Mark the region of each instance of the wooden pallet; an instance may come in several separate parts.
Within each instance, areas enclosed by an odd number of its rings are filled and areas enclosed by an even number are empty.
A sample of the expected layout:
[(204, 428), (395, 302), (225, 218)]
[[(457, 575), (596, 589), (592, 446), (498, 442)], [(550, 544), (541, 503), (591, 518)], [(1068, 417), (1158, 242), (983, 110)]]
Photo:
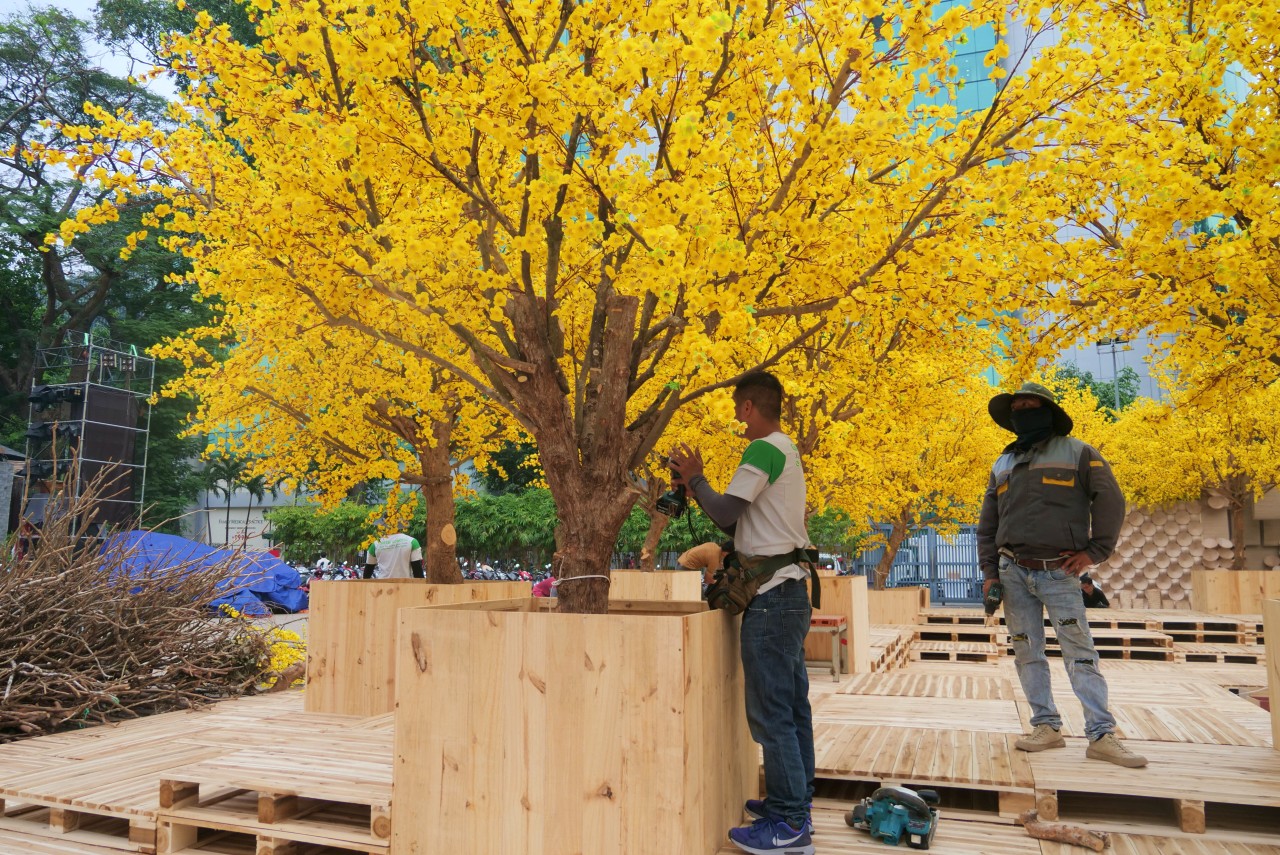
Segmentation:
[(1014, 733), (997, 733), (986, 730), (968, 730), (840, 724), (815, 722), (815, 751), (817, 775), (820, 779), (921, 786), (941, 786), (989, 793), (1002, 816), (1013, 816), (1031, 806), (1035, 787), (1026, 753), (1013, 750)]
[[(1100, 659), (1134, 661), (1165, 662), (1176, 662), (1176, 655), (1172, 648), (1114, 647), (1095, 645), (1095, 649)], [(1061, 657), (1061, 650), (1056, 646), (1046, 647), (1046, 655), (1052, 657)], [(1013, 651), (1011, 646), (1007, 651), (1012, 655)]]
[(905, 665), (909, 660), (910, 647), (914, 632), (915, 626), (873, 625), (870, 630), (870, 659), (873, 673), (882, 673)]
[(188, 850), (213, 833), (225, 833), (255, 840), (260, 855), (288, 851), (289, 844), (305, 844), (378, 855), (387, 852), (391, 833), (390, 816), (392, 735), (384, 731), (366, 730), (342, 734), (342, 739), (304, 737), (293, 740), (285, 751), (244, 750), (167, 770), (159, 788), (157, 852), (163, 855)]
[(931, 625), (927, 624), (916, 627), (914, 637), (915, 641), (967, 642), (990, 643), (1003, 643), (1007, 637), (1007, 630), (997, 625), (983, 626), (960, 624)]
[(1239, 664), (1266, 664), (1265, 648), (1260, 645), (1201, 643), (1174, 643), (1176, 662), (1213, 662)]
[(1206, 827), (1206, 806), (1247, 806), (1274, 814), (1280, 822), (1280, 752), (1261, 746), (1237, 746), (1131, 741), (1129, 747), (1151, 760), (1148, 768), (1126, 769), (1102, 762), (1083, 759), (1085, 740), (1069, 737), (1067, 749), (1035, 753), (1028, 756), (1035, 787), (1037, 807), (1043, 819), (1057, 819), (1062, 794), (1072, 792), (1094, 799), (1108, 796), (1161, 805), (1178, 820), (1179, 829), (1191, 833), (1203, 833)]
[(997, 662), (1003, 654), (1001, 645), (991, 642), (945, 641), (917, 641), (912, 644), (910, 656), (912, 660), (922, 661)]
[(986, 616), (981, 608), (934, 607), (921, 610), (922, 622), (927, 625), (975, 625), (980, 626), (986, 624)]

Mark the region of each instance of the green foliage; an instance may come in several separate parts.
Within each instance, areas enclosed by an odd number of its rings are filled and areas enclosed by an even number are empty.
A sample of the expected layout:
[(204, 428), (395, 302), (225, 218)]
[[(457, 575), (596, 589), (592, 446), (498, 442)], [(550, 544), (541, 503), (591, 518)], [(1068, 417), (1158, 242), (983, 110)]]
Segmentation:
[(157, 59), (166, 34), (173, 32), (187, 33), (195, 29), (196, 17), (201, 11), (208, 12), (215, 22), (228, 24), (234, 41), (250, 46), (259, 44), (260, 39), (255, 26), (249, 17), (246, 5), (238, 0), (189, 0), (182, 10), (171, 0), (99, 0), (97, 7), (96, 33), (103, 42), (126, 50), (133, 45), (140, 45), (149, 53), (153, 60)]
[(313, 503), (277, 507), (265, 512), (265, 518), (271, 523), (273, 543), (281, 548), (281, 557), (287, 562), (310, 564), (322, 555), (335, 562), (347, 561), (359, 564), (363, 544), (374, 534), (374, 527), (369, 521), (370, 507), (344, 501), (328, 512)]
[[(153, 238), (142, 242), (126, 262), (119, 257), (127, 234), (140, 228), (144, 200), (121, 208), (119, 221), (97, 225), (68, 247), (58, 246), (42, 252), (45, 236), (82, 205), (94, 202), (93, 193), (64, 173), (23, 157), (31, 142), (56, 143), (57, 130), (49, 123), (85, 123), (84, 102), (132, 110), (141, 117), (162, 121), (164, 101), (141, 87), (102, 71), (89, 53), (90, 25), (54, 8), (30, 9), (0, 18), (0, 304), (6, 307), (0, 326), (0, 442), (21, 449), (28, 415), (26, 398), (33, 381), (56, 382), (67, 378), (36, 376), (36, 352), (105, 324), (110, 338), (133, 345), (140, 351), (206, 320), (208, 310), (192, 302), (189, 290), (166, 280), (187, 266), (182, 258), (160, 248)], [(200, 481), (191, 463), (198, 443), (178, 436), (191, 409), (189, 401), (162, 400), (152, 409), (143, 524), (176, 533), (180, 516), (199, 492)], [(172, 378), (179, 368), (162, 363), (156, 366), (158, 384)], [(142, 16), (136, 9), (129, 14), (141, 26)]]
[(549, 490), (541, 487), (496, 495), (482, 495), (455, 502), (455, 527), (458, 535), (457, 554), (464, 557), (521, 558), (544, 564), (555, 550), (554, 532), (557, 522), (554, 503)]
[(485, 491), (492, 494), (500, 494), (520, 492), (528, 489), (542, 479), (542, 471), (538, 459), (536, 445), (532, 442), (504, 442), (499, 450), (490, 455), (489, 460), (492, 465), (478, 471), (479, 479)]
[[(1072, 363), (1065, 363), (1057, 368), (1056, 376), (1077, 386), (1091, 391), (1101, 407), (1107, 410), (1113, 422), (1117, 412), (1127, 409), (1140, 396), (1141, 386), (1140, 377), (1134, 369), (1128, 366), (1120, 367), (1116, 381), (1106, 381), (1095, 378), (1092, 372), (1084, 371)], [(1115, 407), (1117, 383), (1119, 387), (1119, 408)]]
[(855, 555), (863, 550), (867, 537), (867, 528), (865, 524), (852, 518), (841, 509), (829, 506), (820, 513), (811, 515), (805, 523), (812, 543), (822, 551), (844, 555)]

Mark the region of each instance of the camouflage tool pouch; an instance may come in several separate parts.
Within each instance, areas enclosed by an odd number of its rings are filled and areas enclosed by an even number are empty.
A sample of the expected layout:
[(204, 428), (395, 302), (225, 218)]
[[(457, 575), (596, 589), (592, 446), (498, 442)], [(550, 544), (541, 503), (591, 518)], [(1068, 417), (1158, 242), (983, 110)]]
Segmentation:
[(706, 597), (709, 607), (724, 610), (735, 616), (744, 612), (760, 587), (772, 577), (776, 571), (791, 564), (808, 565), (813, 579), (813, 602), (815, 606), (820, 605), (820, 589), (817, 575), (813, 568), (816, 558), (808, 550), (798, 549), (790, 553), (772, 556), (750, 556), (735, 552), (729, 554), (722, 569), (717, 572), (706, 593)]

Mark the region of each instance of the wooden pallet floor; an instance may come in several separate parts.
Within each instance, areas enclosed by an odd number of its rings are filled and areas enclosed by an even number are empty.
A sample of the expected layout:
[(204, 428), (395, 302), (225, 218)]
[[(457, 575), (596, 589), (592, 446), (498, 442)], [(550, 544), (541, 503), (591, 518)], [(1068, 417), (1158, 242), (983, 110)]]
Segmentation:
[[(993, 662), (905, 661), (915, 628), (876, 627), (886, 672), (812, 681), (820, 794), (815, 815), (818, 855), (885, 852), (883, 845), (844, 825), (843, 815), (867, 789), (886, 783), (936, 787), (943, 796), (943, 822), (932, 852), (1066, 855), (1065, 847), (1031, 840), (1012, 821), (1013, 814), (1037, 804), (1071, 822), (1114, 832), (1113, 850), (1128, 855), (1187, 853), (1198, 855), (1280, 855), (1280, 753), (1272, 749), (1269, 719), (1258, 706), (1232, 692), (1265, 686), (1266, 666), (1255, 664), (1103, 660), (1113, 709), (1122, 734), (1153, 761), (1147, 769), (1126, 770), (1085, 758), (1082, 715), (1060, 659), (1049, 660), (1056, 701), (1063, 716), (1068, 748), (1029, 756), (1011, 745), (1028, 726), (1029, 710), (1010, 655)], [(299, 692), (222, 703), (209, 708), (0, 746), (0, 855), (116, 855), (120, 853), (348, 855), (388, 853), (392, 717), (314, 716), (303, 712)]]

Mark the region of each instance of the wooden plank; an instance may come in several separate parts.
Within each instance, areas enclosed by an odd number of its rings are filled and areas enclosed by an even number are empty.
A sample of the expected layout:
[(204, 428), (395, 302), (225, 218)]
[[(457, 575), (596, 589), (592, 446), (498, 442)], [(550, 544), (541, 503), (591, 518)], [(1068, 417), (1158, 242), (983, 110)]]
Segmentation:
[(1013, 700), (1015, 696), (1012, 681), (1007, 677), (918, 673), (913, 670), (881, 675), (858, 675), (844, 682), (839, 689), (839, 694), (860, 695), (888, 695), (895, 696), (986, 700)]
[(647, 572), (636, 570), (610, 570), (609, 599), (664, 601), (702, 601), (702, 574), (697, 571), (663, 571)]
[(1266, 639), (1268, 687), (1272, 730), (1272, 746), (1280, 752), (1280, 598), (1267, 600), (1264, 606), (1265, 635)]
[[(1115, 855), (1186, 855), (1280, 855), (1280, 844), (1250, 843), (1226, 840), (1200, 839), (1181, 837), (1175, 838), (1153, 834), (1122, 833), (1110, 832), (1110, 854)], [(1041, 840), (1042, 855), (1079, 855), (1087, 850), (1072, 845)]]

